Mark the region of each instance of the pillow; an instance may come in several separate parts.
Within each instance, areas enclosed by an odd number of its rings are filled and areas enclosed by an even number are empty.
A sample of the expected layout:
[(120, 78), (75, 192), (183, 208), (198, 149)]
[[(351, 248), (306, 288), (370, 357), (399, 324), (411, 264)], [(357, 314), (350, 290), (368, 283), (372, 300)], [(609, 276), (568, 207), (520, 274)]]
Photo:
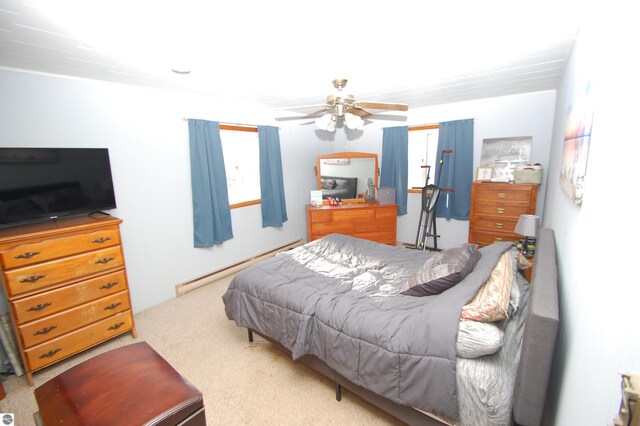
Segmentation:
[(432, 255), (417, 272), (414, 276), (410, 278), (404, 286), (402, 294), (414, 296), (425, 296), (436, 295), (452, 287), (461, 281), (472, 271), (479, 260), (481, 255), (476, 244), (464, 244)]
[(458, 335), (456, 343), (456, 352), (458, 357), (474, 359), (483, 356), (493, 354), (502, 347), (504, 339), (504, 331), (498, 328), (495, 324), (475, 321), (460, 321)]
[(322, 179), (321, 184), (322, 189), (334, 189), (336, 185), (336, 183), (335, 179)]
[(515, 250), (517, 254), (517, 266), (518, 270), (525, 270), (532, 267), (531, 263), (523, 254), (520, 250)]
[(473, 320), (485, 322), (491, 322), (503, 320), (508, 317), (512, 281), (514, 280), (513, 261), (512, 254), (508, 251), (501, 255), (499, 260), (486, 283), (482, 286), (471, 302), (463, 307), (461, 315), (461, 320)]

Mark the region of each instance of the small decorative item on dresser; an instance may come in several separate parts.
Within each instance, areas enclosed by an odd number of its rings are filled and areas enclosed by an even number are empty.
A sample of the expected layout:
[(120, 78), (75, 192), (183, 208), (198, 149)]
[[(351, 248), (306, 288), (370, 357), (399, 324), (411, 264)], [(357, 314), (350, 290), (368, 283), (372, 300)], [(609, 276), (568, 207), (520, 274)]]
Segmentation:
[(491, 180), (493, 169), (492, 167), (479, 167), (478, 166), (477, 171), (476, 181), (483, 182), (487, 182), (491, 181)]

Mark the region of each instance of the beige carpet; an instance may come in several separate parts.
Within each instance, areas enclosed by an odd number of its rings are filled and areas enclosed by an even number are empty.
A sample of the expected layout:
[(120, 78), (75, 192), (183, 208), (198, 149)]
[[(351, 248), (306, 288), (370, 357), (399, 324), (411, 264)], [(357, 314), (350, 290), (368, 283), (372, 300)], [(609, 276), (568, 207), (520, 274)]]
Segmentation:
[[(246, 424), (275, 425), (308, 425), (339, 424), (368, 425), (393, 425), (401, 423), (344, 389), (341, 403), (336, 401), (334, 383), (301, 364), (293, 362), (290, 356), (256, 335), (252, 344), (248, 342), (246, 329), (240, 328), (226, 318), (222, 297), (232, 277), (228, 277), (135, 315), (138, 338), (134, 340), (130, 335), (126, 334), (34, 374), (36, 387), (76, 364), (108, 350), (138, 341), (146, 341), (203, 394), (207, 420), (207, 424), (242, 425)], [(15, 413), (16, 425), (33, 425), (33, 414), (37, 409), (32, 388), (27, 385), (26, 378), (13, 376), (3, 383), (8, 396), (0, 402), (0, 412)]]

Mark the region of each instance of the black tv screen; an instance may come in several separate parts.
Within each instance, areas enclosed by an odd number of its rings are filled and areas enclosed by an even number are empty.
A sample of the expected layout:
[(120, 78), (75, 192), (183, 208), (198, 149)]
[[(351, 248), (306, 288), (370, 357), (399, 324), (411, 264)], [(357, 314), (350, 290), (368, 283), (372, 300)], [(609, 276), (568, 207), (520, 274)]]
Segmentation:
[(108, 149), (103, 148), (0, 148), (0, 227), (19, 223), (51, 219), (63, 216), (86, 214), (116, 208)]

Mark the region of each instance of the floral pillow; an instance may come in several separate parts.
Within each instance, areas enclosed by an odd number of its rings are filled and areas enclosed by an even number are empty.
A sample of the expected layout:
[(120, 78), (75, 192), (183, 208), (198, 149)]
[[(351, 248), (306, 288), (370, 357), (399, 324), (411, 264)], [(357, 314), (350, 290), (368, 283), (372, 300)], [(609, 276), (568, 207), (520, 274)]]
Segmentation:
[(514, 279), (514, 273), (513, 268), (514, 264), (511, 252), (507, 250), (500, 258), (487, 281), (480, 289), (471, 302), (463, 307), (461, 315), (461, 320), (472, 320), (486, 322), (491, 322), (503, 320), (508, 317), (512, 282)]
[(414, 276), (410, 278), (403, 288), (402, 294), (414, 296), (425, 296), (436, 295), (452, 287), (461, 281), (473, 270), (481, 255), (476, 244), (463, 244), (461, 245), (432, 255), (417, 272)]

